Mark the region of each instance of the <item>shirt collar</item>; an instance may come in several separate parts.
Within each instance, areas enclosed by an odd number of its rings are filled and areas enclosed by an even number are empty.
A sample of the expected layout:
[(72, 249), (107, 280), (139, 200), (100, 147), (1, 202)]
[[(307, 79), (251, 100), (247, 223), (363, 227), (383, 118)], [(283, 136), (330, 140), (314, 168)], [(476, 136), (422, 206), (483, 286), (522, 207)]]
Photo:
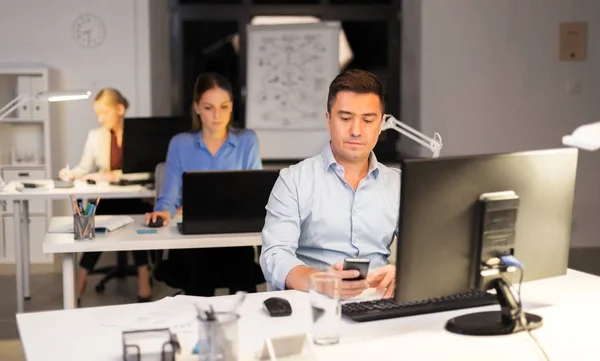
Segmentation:
[[(324, 170), (327, 171), (333, 166), (340, 167), (341, 169), (341, 166), (335, 159), (332, 151), (330, 141), (324, 148), (321, 153), (323, 161)], [(378, 162), (376, 156), (372, 150), (369, 157), (369, 166), (367, 176), (372, 173), (375, 178), (379, 175), (379, 171)]]
[[(239, 136), (235, 134), (230, 130), (228, 133), (225, 143), (227, 143), (235, 147), (239, 144)], [(196, 141), (198, 145), (202, 148), (207, 149), (206, 145), (202, 138), (202, 133), (200, 130), (196, 135)]]

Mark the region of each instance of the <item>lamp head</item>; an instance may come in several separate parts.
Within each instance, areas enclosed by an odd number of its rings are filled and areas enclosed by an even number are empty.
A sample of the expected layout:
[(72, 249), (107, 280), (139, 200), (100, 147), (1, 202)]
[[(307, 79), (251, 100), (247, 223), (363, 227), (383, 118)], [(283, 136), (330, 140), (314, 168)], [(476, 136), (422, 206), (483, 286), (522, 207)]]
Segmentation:
[(39, 99), (46, 100), (49, 102), (54, 102), (74, 100), (78, 100), (87, 99), (90, 97), (91, 93), (90, 91), (82, 90), (76, 90), (72, 91), (68, 91), (46, 92), (40, 92), (35, 96)]

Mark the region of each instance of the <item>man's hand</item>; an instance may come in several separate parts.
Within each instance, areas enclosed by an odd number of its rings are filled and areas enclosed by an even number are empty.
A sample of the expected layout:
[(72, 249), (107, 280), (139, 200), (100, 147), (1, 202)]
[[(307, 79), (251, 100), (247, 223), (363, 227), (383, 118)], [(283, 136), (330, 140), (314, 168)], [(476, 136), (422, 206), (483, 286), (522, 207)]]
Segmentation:
[(394, 297), (396, 272), (396, 267), (393, 265), (387, 265), (377, 269), (372, 272), (367, 276), (367, 280), (369, 287), (376, 288), (377, 293), (384, 298), (389, 298)]
[(342, 279), (340, 287), (340, 298), (345, 299), (354, 297), (358, 296), (365, 290), (369, 287), (367, 280), (346, 280), (351, 279), (358, 277), (360, 273), (356, 270), (343, 270), (343, 262), (339, 262), (329, 269), (328, 272), (336, 274)]

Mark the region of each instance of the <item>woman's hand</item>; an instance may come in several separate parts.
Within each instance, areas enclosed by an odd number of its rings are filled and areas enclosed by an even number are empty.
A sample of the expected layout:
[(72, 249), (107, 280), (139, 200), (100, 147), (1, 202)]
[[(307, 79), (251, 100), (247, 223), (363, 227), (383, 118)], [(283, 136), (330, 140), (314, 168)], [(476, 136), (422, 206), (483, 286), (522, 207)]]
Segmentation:
[(116, 174), (112, 172), (100, 172), (96, 173), (91, 173), (84, 176), (81, 179), (85, 181), (88, 180), (99, 181), (103, 181), (114, 182), (118, 180)]
[(74, 179), (73, 175), (68, 172), (66, 168), (64, 168), (60, 170), (58, 175), (59, 179), (64, 180), (72, 180)]
[(145, 224), (147, 225), (151, 222), (156, 222), (157, 217), (161, 217), (163, 220), (163, 226), (167, 226), (169, 223), (171, 217), (170, 216), (170, 212), (168, 211), (154, 211), (156, 212), (146, 213), (145, 216)]

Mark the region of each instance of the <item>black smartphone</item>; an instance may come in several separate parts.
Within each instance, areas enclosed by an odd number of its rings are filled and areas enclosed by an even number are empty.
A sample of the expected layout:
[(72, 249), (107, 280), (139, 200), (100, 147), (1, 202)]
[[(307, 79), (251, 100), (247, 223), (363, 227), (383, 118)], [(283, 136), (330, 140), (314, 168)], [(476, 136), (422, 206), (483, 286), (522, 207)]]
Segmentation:
[(30, 183), (22, 182), (23, 187), (26, 188), (37, 188), (38, 186), (38, 184), (34, 183)]
[(368, 274), (370, 259), (366, 258), (347, 258), (344, 260), (343, 269), (346, 270), (358, 270), (360, 275), (352, 280), (361, 280), (366, 278)]

